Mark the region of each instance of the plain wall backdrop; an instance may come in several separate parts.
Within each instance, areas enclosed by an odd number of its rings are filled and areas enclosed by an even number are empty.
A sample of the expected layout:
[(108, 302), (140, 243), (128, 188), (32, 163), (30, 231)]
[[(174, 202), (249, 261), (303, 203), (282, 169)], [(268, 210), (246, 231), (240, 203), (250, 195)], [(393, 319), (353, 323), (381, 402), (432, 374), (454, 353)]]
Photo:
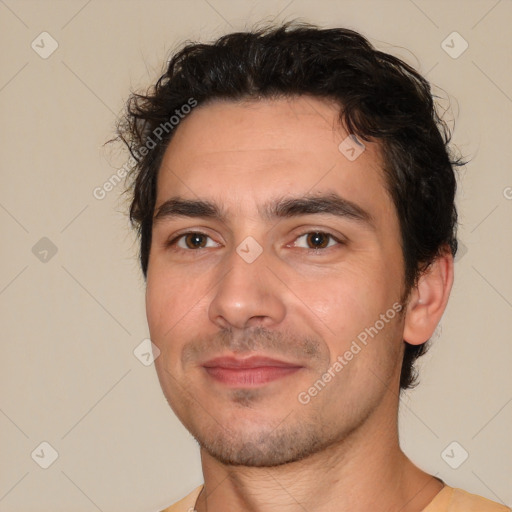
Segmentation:
[(0, 132), (1, 144), (0, 220), (2, 231), (0, 294), (2, 350), (0, 361), (0, 511), (153, 512), (179, 499), (202, 481), (198, 447), (173, 414), (161, 392), (153, 365), (145, 366), (133, 353), (148, 334), (144, 305), (144, 283), (138, 266), (136, 241), (128, 223), (122, 182), (98, 200), (93, 194), (127, 161), (127, 154), (102, 145), (114, 134), (114, 123), (132, 89), (146, 88), (160, 75), (171, 51), (186, 39), (208, 41), (228, 31), (245, 29), (260, 21), (300, 19), (324, 26), (342, 26), (360, 31), (380, 48), (407, 60), (450, 97), (456, 127), (453, 142), (471, 162), (461, 171), (458, 194), (461, 250), (456, 262), (456, 279), (451, 299), (429, 353), (421, 360), (420, 386), (401, 397), (400, 430), (403, 449), (419, 466), (453, 485), (510, 505), (512, 501), (512, 383), (510, 367), (512, 352), (512, 174), (511, 170), (512, 64), (512, 3), (507, 0), (337, 0), (136, 0), (0, 0)]

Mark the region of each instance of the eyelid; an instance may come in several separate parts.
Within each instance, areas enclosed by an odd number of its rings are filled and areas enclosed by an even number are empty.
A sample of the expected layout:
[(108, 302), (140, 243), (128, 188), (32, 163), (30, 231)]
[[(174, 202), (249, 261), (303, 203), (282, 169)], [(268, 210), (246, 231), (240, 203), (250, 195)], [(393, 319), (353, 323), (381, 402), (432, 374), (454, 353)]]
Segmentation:
[[(298, 235), (294, 238), (293, 245), (299, 239), (305, 236), (313, 233), (317, 233), (325, 235), (335, 242), (337, 244), (323, 248), (302, 248), (305, 250), (318, 252), (318, 251), (322, 252), (326, 252), (330, 249), (334, 248), (337, 245), (346, 245), (347, 241), (340, 237), (328, 231), (317, 229), (310, 229)], [(292, 246), (296, 247), (295, 245)]]
[[(213, 238), (207, 233), (198, 229), (199, 230), (188, 230), (180, 233), (173, 234), (171, 238), (165, 242), (164, 241), (164, 245), (167, 249), (167, 247), (174, 246), (184, 237), (191, 234), (195, 234), (204, 236), (213, 240)], [(187, 249), (179, 248), (177, 249), (188, 252), (193, 252), (198, 250), (191, 249)], [(219, 242), (214, 242), (217, 243)]]

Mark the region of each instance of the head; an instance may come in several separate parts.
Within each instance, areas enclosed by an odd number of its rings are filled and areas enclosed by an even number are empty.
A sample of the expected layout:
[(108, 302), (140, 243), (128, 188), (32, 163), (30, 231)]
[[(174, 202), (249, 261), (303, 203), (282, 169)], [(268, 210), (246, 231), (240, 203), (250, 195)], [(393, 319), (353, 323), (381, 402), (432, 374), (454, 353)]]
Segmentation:
[[(189, 44), (173, 56), (163, 76), (146, 95), (132, 94), (120, 133), (136, 162), (132, 175), (130, 216), (140, 235), (140, 261), (147, 284), (147, 315), (152, 339), (162, 352), (156, 363), (161, 384), (171, 406), (202, 445), (222, 461), (252, 465), (271, 465), (296, 460), (346, 436), (374, 414), (388, 394), (414, 385), (414, 361), (423, 351), (444, 310), (451, 285), (453, 257), (456, 251), (455, 166), (459, 164), (449, 153), (449, 132), (437, 114), (428, 82), (402, 60), (376, 50), (362, 35), (347, 29), (320, 29), (307, 25), (289, 25), (224, 36), (212, 44)], [(225, 381), (226, 374), (211, 366), (211, 360), (224, 355), (243, 357), (259, 353), (287, 363), (286, 375), (253, 387)], [(295, 400), (286, 419), (281, 406)], [(346, 414), (334, 422), (329, 410)], [(299, 395), (321, 379), (314, 392)]]

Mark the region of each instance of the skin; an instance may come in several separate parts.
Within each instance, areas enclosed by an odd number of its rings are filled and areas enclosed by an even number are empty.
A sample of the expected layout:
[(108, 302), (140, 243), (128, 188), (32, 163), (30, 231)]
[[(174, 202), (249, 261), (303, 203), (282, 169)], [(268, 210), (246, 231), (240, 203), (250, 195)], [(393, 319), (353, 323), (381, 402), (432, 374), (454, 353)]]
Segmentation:
[[(155, 218), (147, 277), (146, 306), (151, 339), (161, 352), (155, 363), (162, 389), (172, 409), (200, 444), (205, 485), (196, 505), (198, 511), (328, 511), (421, 511), (444, 485), (411, 463), (399, 448), (397, 426), (400, 369), (405, 338), (411, 344), (425, 343), (432, 334), (446, 306), (453, 279), (453, 259), (447, 251), (437, 258), (404, 303), (404, 267), (397, 214), (385, 186), (379, 144), (366, 142), (364, 153), (350, 162), (337, 147), (348, 135), (338, 123), (338, 107), (328, 101), (302, 96), (287, 99), (212, 103), (197, 108), (180, 123), (167, 149), (159, 172), (155, 213), (169, 198), (215, 201), (226, 213), (226, 219), (184, 216)], [(257, 387), (229, 387), (213, 379), (202, 365), (208, 359), (222, 355), (246, 356), (258, 354), (294, 363), (299, 371)], [(269, 201), (334, 193), (368, 211), (372, 223), (321, 213), (269, 220), (262, 213), (262, 206)], [(307, 390), (350, 348), (353, 341), (398, 302), (405, 308), (385, 325), (307, 404), (299, 403), (298, 394)], [(235, 249), (250, 235), (263, 251), (252, 263), (246, 262)], [(186, 232), (201, 232), (205, 237), (181, 237), (173, 246), (167, 243)], [(322, 248), (307, 233), (331, 233), (335, 239), (320, 237)]]

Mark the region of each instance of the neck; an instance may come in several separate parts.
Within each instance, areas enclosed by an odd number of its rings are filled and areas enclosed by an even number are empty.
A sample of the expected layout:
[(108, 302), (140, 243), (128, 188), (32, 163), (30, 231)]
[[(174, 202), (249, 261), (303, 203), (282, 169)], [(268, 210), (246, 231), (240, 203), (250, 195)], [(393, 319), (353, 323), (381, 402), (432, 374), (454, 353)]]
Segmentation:
[(420, 512), (443, 487), (443, 483), (417, 468), (404, 454), (399, 447), (397, 421), (396, 417), (391, 420), (377, 413), (343, 440), (305, 459), (274, 467), (227, 466), (212, 457), (202, 448), (201, 455), (205, 485), (196, 505), (197, 512), (229, 512), (233, 511), (262, 512), (280, 510), (286, 512), (313, 510), (319, 512), (342, 511), (361, 512), (369, 510), (376, 512), (388, 512), (394, 510), (405, 512)]

